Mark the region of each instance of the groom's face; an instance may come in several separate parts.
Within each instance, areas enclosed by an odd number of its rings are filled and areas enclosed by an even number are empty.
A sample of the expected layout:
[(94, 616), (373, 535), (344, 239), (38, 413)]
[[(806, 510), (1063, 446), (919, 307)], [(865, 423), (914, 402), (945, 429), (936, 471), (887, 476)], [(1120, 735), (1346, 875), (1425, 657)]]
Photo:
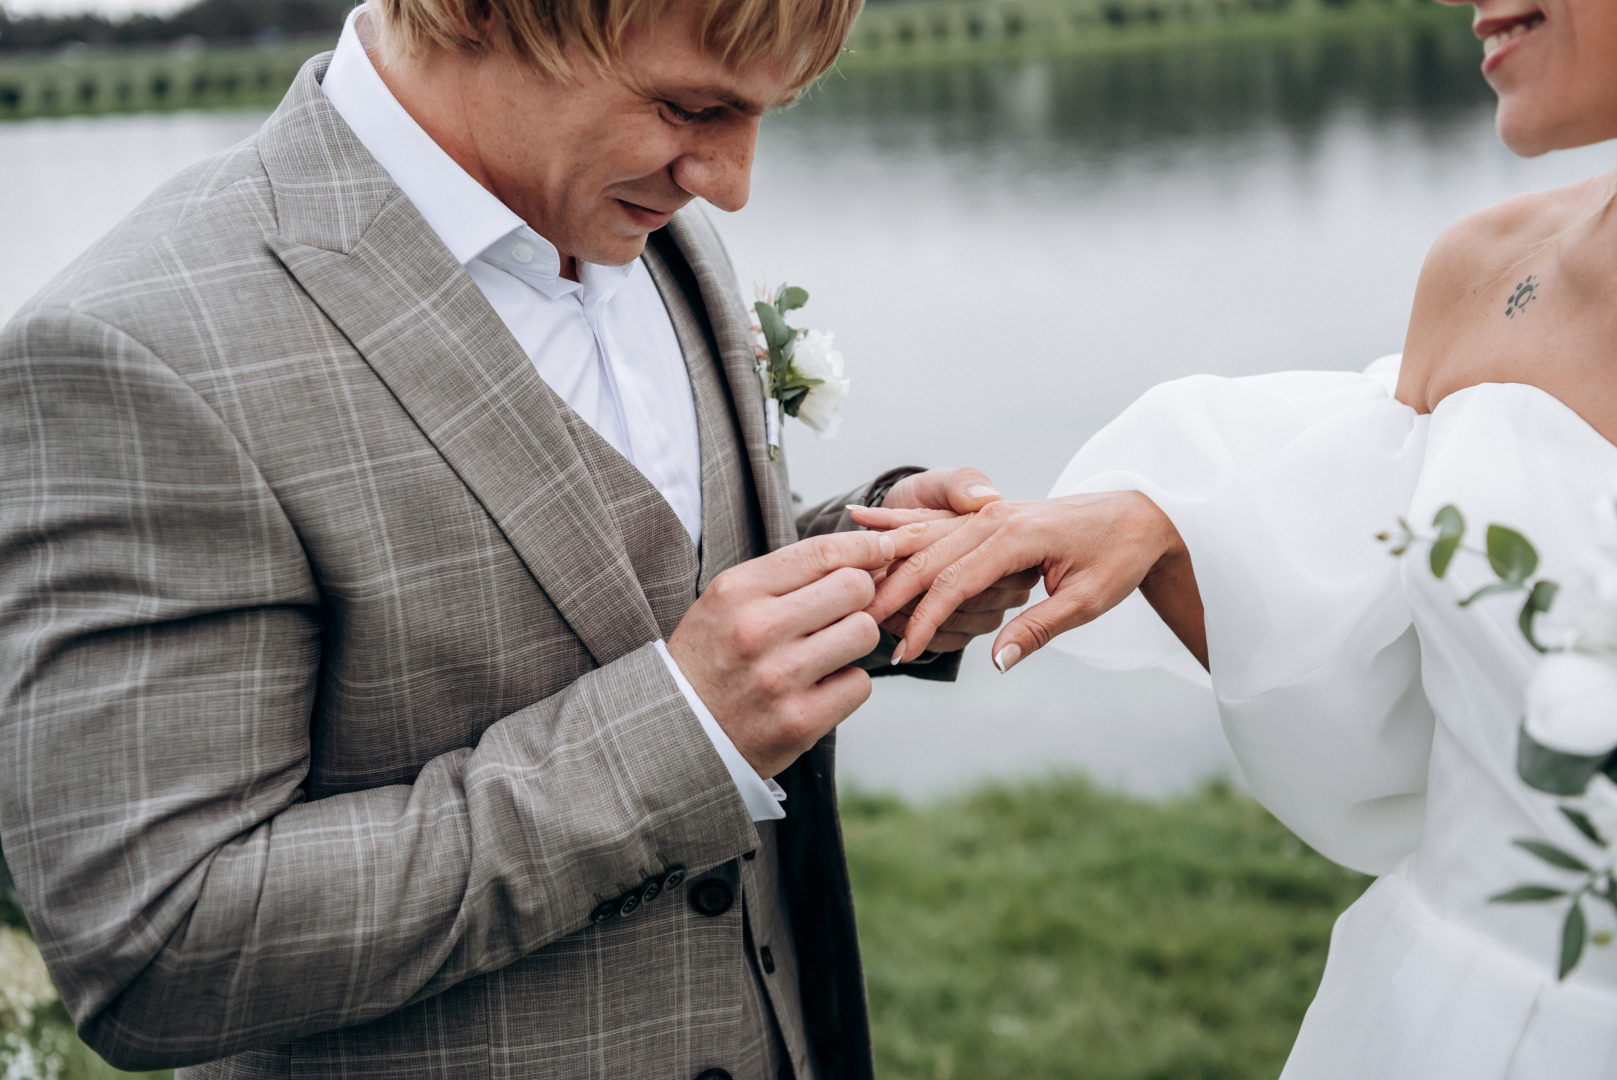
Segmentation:
[(496, 89), (479, 95), (487, 106), (476, 120), (483, 163), (496, 194), (566, 255), (601, 264), (622, 265), (640, 256), (649, 233), (663, 227), (676, 211), (698, 196), (729, 212), (746, 205), (760, 118), (769, 110), (789, 103), (797, 93), (786, 58), (748, 70), (733, 70), (700, 47), (700, 3), (675, 4), (661, 23), (625, 40), (620, 56), (605, 71), (580, 56), (573, 65), (573, 81), (554, 80), (513, 58), (492, 60), (506, 70), (486, 73), (482, 85)]

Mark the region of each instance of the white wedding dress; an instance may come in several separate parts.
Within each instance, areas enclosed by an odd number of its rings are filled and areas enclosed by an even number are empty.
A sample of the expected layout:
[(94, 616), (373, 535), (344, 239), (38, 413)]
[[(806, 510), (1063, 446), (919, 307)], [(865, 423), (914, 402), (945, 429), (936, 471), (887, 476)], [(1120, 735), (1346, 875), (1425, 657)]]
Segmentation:
[[(1283, 1075), (1286, 1080), (1589, 1080), (1617, 1077), (1617, 946), (1590, 947), (1566, 981), (1556, 979), (1565, 902), (1504, 905), (1486, 898), (1527, 882), (1554, 885), (1574, 879), (1512, 844), (1516, 838), (1543, 838), (1601, 868), (1611, 856), (1572, 827), (1553, 798), (1528, 788), (1516, 775), (1516, 753), (1526, 685), (1539, 659), (1515, 625), (1521, 598), (1499, 597), (1461, 610), (1458, 599), (1496, 579), (1483, 559), (1460, 554), (1445, 580), (1434, 579), (1422, 550), (1396, 560), (1374, 536), (1404, 518), (1424, 528), (1443, 504), (1457, 504), (1477, 535), (1489, 522), (1513, 526), (1539, 547), (1541, 577), (1570, 582), (1595, 536), (1591, 506), (1617, 482), (1617, 448), (1551, 394), (1523, 384), (1483, 384), (1455, 393), (1425, 416), (1393, 399), (1398, 357), (1359, 373), (1298, 372), (1239, 379), (1196, 377), (1156, 387), (1085, 445), (1052, 492), (1145, 491), (1172, 518), (1188, 545), (1205, 606), (1211, 678), (1225, 730), (1255, 796), (1304, 841), (1342, 864), (1381, 876), (1335, 925), (1325, 976)], [(1056, 640), (1056, 647), (1107, 668), (1195, 665), (1138, 594), (1102, 619)], [(1610, 906), (1585, 900), (1592, 930), (1612, 929)]]

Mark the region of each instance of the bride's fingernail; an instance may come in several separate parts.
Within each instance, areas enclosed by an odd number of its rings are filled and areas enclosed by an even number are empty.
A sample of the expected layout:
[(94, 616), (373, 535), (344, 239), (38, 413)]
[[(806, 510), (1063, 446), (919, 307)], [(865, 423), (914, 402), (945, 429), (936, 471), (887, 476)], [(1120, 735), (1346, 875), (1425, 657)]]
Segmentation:
[(1017, 645), (1013, 644), (1005, 647), (994, 657), (994, 662), (1000, 673), (1006, 673), (1022, 659), (1022, 649)]
[(905, 651), (906, 643), (901, 641), (893, 654), (890, 662), (892, 666), (897, 666), (902, 662)]
[(1000, 492), (991, 486), (985, 485), (974, 485), (965, 489), (966, 496), (973, 499), (1002, 497)]
[(848, 511), (870, 509), (862, 504), (845, 504), (845, 510), (850, 510)]

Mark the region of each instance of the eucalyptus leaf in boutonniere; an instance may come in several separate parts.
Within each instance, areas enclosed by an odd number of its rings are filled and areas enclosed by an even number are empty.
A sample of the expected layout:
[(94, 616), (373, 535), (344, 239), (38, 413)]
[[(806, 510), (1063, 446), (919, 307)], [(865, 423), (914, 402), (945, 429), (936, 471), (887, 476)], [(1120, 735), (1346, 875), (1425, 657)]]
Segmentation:
[(840, 409), (851, 385), (844, 373), (844, 358), (834, 346), (834, 335), (827, 331), (793, 328), (784, 316), (808, 303), (807, 290), (783, 284), (773, 295), (761, 289), (754, 307), (759, 322), (753, 329), (763, 341), (756, 348), (759, 375), (766, 397), (766, 429), (771, 458), (778, 457), (781, 441), (781, 414), (801, 420), (823, 439), (835, 436), (841, 424)]
[[(1564, 590), (1556, 582), (1536, 577), (1539, 552), (1523, 534), (1499, 524), (1487, 526), (1483, 550), (1464, 545), (1467, 526), (1459, 507), (1446, 505), (1434, 517), (1432, 534), (1422, 534), (1400, 519), (1398, 531), (1380, 535), (1397, 557), (1417, 546), (1427, 546), (1430, 570), (1441, 580), (1459, 554), (1484, 558), (1497, 579), (1459, 601), (1464, 608), (1492, 596), (1522, 596), (1517, 625), (1529, 646), (1545, 655), (1527, 688), (1524, 717), (1518, 738), (1517, 773), (1530, 788), (1571, 801), (1557, 807), (1563, 817), (1599, 854), (1580, 855), (1538, 838), (1519, 838), (1513, 843), (1559, 873), (1554, 883), (1525, 883), (1489, 897), (1490, 903), (1569, 903), (1562, 927), (1558, 967), (1561, 980), (1578, 966), (1587, 944), (1611, 945), (1613, 932), (1590, 928), (1583, 901), (1608, 904), (1617, 915), (1617, 871), (1610, 854), (1617, 833), (1617, 615), (1617, 494), (1615, 490), (1599, 498), (1595, 509), (1597, 545), (1576, 586)], [(1547, 616), (1554, 623), (1547, 630), (1539, 621)]]

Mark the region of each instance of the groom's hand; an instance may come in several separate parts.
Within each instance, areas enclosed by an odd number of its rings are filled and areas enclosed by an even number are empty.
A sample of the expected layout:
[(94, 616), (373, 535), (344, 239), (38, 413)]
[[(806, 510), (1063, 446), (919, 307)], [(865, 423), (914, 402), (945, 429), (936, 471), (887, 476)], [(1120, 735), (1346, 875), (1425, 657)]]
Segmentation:
[(880, 502), (883, 507), (891, 509), (939, 510), (957, 514), (973, 513), (992, 502), (1001, 501), (1003, 497), (983, 472), (973, 468), (939, 468), (909, 475), (895, 483)]
[(874, 649), (881, 638), (874, 619), (863, 610), (876, 598), (872, 573), (888, 566), (896, 551), (892, 537), (877, 532), (843, 532), (811, 538), (732, 568), (717, 576), (686, 614), (667, 643), (670, 654), (735, 746), (763, 778), (775, 776), (866, 701), (871, 691), (869, 675), (849, 665)]

